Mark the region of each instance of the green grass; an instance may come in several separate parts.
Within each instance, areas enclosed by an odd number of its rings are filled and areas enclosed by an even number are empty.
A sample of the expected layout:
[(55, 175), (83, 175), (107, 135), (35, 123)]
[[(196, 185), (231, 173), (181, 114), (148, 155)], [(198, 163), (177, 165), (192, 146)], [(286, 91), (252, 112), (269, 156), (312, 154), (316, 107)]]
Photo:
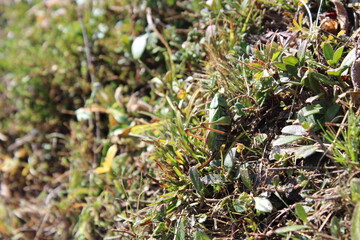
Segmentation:
[[(99, 239), (356, 239), (358, 224), (358, 186), (360, 123), (359, 111), (349, 73), (355, 58), (356, 38), (340, 32), (337, 37), (319, 29), (319, 23), (310, 24), (307, 10), (323, 13), (334, 7), (330, 1), (325, 1), (319, 10), (295, 1), (215, 1), (211, 4), (198, 1), (139, 1), (108, 1), (76, 6), (72, 3), (47, 6), (41, 1), (30, 4), (24, 2), (2, 5), (0, 54), (1, 60), (0, 163), (1, 195), (0, 236), (4, 238)], [(210, 133), (203, 127), (210, 122), (208, 127), (221, 129), (228, 134)], [(227, 104), (212, 108), (220, 94)], [(91, 66), (87, 65), (86, 49), (90, 51)], [(226, 124), (221, 125), (220, 117), (226, 117)], [(211, 113), (218, 109), (219, 116), (212, 117)], [(78, 13), (83, 13), (83, 19), (78, 18)], [(89, 45), (83, 44), (87, 37)]]

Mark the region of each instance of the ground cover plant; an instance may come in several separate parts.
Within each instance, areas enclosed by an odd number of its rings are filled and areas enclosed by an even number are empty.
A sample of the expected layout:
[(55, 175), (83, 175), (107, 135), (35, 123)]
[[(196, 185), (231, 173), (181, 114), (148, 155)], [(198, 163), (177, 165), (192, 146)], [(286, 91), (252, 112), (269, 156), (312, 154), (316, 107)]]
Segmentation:
[(1, 3), (0, 60), (1, 75), (0, 148), (1, 209), (0, 236), (5, 239), (360, 239), (360, 193), (359, 166), (360, 134), (358, 4), (350, 1), (265, 1), (261, 0), (227, 1), (153, 1), (149, 0), (71, 1), (12, 1)]

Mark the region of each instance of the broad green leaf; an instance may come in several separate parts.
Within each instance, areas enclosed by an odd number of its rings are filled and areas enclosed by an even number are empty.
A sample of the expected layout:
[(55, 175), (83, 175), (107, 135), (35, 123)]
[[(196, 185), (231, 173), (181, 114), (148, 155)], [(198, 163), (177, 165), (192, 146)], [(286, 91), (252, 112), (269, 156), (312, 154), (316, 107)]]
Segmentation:
[(298, 217), (304, 222), (305, 222), (309, 221), (307, 219), (307, 214), (304, 208), (301, 204), (296, 204), (295, 208), (295, 212)]
[(350, 183), (351, 197), (352, 201), (355, 202), (360, 202), (360, 178), (353, 178)]
[(346, 56), (342, 62), (340, 67), (350, 67), (353, 62), (355, 61), (356, 57), (356, 48), (355, 48), (351, 50)]
[(297, 231), (304, 229), (307, 229), (311, 227), (304, 225), (290, 225), (292, 226), (288, 226), (276, 229), (274, 232), (278, 234), (290, 232)]
[(292, 142), (299, 140), (303, 138), (302, 136), (297, 136), (293, 135), (287, 136), (281, 135), (280, 137), (273, 142), (273, 146), (279, 146), (291, 143)]
[(311, 155), (315, 153), (319, 148), (318, 146), (314, 145), (310, 145), (306, 146), (303, 146), (296, 149), (294, 153), (295, 154), (295, 158), (298, 159), (302, 158), (306, 158)]
[(283, 57), (282, 60), (284, 64), (292, 66), (296, 66), (297, 65), (299, 61), (296, 57), (292, 56), (285, 56), (287, 57)]
[(273, 209), (273, 207), (270, 201), (267, 199), (263, 197), (254, 197), (255, 205), (255, 209), (261, 212), (271, 212)]
[(197, 167), (191, 167), (189, 171), (189, 175), (192, 182), (195, 188), (195, 189), (200, 196), (204, 196), (204, 186), (200, 179), (199, 173), (198, 172), (196, 168)]
[(105, 160), (102, 165), (102, 166), (95, 169), (94, 172), (98, 174), (106, 173), (110, 171), (112, 162), (115, 156), (118, 149), (116, 144), (114, 144), (108, 149), (106, 157), (105, 156)]
[(320, 81), (321, 82), (326, 84), (333, 85), (338, 84), (334, 81), (330, 80), (331, 79), (327, 76), (320, 73), (314, 72), (310, 72), (309, 75), (310, 80)]
[(234, 148), (230, 149), (230, 150), (226, 156), (224, 160), (224, 165), (225, 171), (229, 173), (230, 172), (231, 172), (234, 166), (235, 162), (236, 148)]
[(307, 135), (307, 131), (303, 126), (299, 125), (288, 125), (290, 126), (286, 126), (280, 131), (284, 134), (292, 135), (301, 136)]
[(149, 35), (148, 33), (141, 35), (135, 38), (135, 39), (132, 44), (131, 49), (131, 53), (132, 51), (133, 58), (138, 59), (141, 57), (146, 47), (147, 39)]
[(334, 55), (334, 51), (332, 47), (329, 43), (324, 43), (322, 49), (323, 47), (323, 53), (326, 60), (332, 60)]
[(299, 112), (298, 114), (306, 118), (306, 117), (316, 114), (322, 113), (323, 111), (323, 107), (319, 104), (313, 104), (315, 105), (310, 105), (302, 108)]
[(358, 202), (355, 207), (352, 218), (351, 234), (352, 240), (360, 240), (360, 202)]

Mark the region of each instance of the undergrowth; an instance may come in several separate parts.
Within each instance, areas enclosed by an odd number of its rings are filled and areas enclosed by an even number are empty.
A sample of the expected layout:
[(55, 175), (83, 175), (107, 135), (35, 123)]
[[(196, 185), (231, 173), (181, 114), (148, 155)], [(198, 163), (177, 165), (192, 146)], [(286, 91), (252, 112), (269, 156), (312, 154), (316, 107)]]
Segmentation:
[[(300, 1), (145, 1), (112, 0), (87, 2), (27, 1), (10, 2), (2, 5), (0, 55), (1, 82), (0, 143), (1, 196), (0, 237), (17, 239), (315, 239), (359, 239), (359, 152), (360, 148), (358, 67), (356, 8), (340, 2), (322, 1), (315, 3)], [(339, 20), (348, 18), (347, 27)], [(338, 18), (326, 17), (335, 13)]]

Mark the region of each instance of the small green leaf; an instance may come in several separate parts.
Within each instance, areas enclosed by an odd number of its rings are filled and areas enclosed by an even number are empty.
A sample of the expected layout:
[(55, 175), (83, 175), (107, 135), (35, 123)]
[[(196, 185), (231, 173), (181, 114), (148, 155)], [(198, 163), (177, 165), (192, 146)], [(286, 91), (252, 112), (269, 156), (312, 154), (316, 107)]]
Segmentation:
[(230, 173), (232, 170), (234, 166), (235, 162), (236, 158), (235, 160), (236, 148), (233, 148), (231, 149), (230, 150), (226, 156), (224, 160), (224, 167), (226, 172)]
[(323, 48), (323, 53), (326, 60), (332, 60), (334, 55), (334, 51), (332, 47), (329, 43), (325, 43), (322, 48)]
[(296, 57), (292, 56), (285, 56), (287, 57), (283, 57), (282, 60), (284, 64), (292, 66), (296, 66), (297, 65), (299, 61)]
[(244, 205), (242, 201), (236, 200), (232, 202), (233, 207), (236, 212), (240, 213), (244, 213), (246, 210)]
[(286, 71), (286, 65), (282, 63), (280, 63), (278, 62), (273, 64), (279, 69), (283, 71)]
[(255, 205), (255, 209), (261, 212), (271, 212), (273, 209), (273, 207), (270, 201), (267, 199), (263, 197), (254, 197)]
[(300, 64), (302, 65), (304, 62), (307, 48), (308, 40), (306, 39), (307, 40), (303, 40), (300, 45), (298, 50), (297, 55), (299, 59)]
[(342, 56), (344, 48), (344, 46), (343, 46), (339, 48), (335, 51), (333, 58), (334, 65), (335, 63), (336, 65)]
[(305, 222), (309, 221), (307, 219), (307, 214), (304, 208), (301, 204), (296, 204), (295, 208), (295, 212), (298, 217), (304, 222)]
[(211, 240), (206, 234), (200, 231), (198, 231), (194, 233), (194, 239), (197, 240)]
[(289, 232), (298, 231), (303, 229), (307, 229), (311, 227), (304, 225), (290, 225), (292, 226), (288, 226), (276, 229), (274, 232), (278, 234), (286, 233)]
[(246, 168), (244, 164), (240, 167), (240, 177), (243, 184), (250, 190), (252, 189), (252, 187), (253, 183), (251, 178), (250, 177), (248, 169)]
[(297, 136), (293, 135), (287, 136), (281, 135), (280, 137), (273, 142), (273, 146), (279, 146), (283, 145), (299, 140), (303, 138), (302, 136)]
[(199, 173), (198, 172), (196, 168), (197, 167), (191, 167), (189, 171), (190, 178), (194, 186), (196, 191), (200, 196), (204, 196), (204, 186), (200, 179)]

